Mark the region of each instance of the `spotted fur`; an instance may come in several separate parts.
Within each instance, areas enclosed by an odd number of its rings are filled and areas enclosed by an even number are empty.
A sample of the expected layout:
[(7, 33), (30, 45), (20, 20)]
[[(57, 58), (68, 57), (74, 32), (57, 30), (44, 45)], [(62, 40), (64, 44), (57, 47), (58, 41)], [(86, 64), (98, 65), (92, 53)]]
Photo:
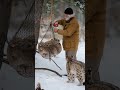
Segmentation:
[(66, 82), (71, 83), (72, 83), (76, 80), (74, 79), (77, 78), (79, 82), (78, 86), (79, 84), (79, 86), (83, 85), (83, 84), (85, 81), (85, 64), (83, 62), (75, 60), (72, 59), (67, 57), (67, 61), (66, 68), (68, 76), (68, 81)]

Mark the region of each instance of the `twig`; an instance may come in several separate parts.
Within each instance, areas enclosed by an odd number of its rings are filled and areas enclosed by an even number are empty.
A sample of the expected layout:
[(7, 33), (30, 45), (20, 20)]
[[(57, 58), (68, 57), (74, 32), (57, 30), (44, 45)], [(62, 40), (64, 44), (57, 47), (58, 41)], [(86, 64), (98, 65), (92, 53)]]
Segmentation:
[[(61, 66), (58, 66), (56, 62), (52, 59), (51, 58), (49, 55), (49, 59), (52, 60), (59, 69), (62, 70), (60, 67)], [(38, 53), (40, 52), (36, 50), (36, 53)], [(50, 56), (50, 52), (49, 50), (49, 54)]]
[(36, 53), (38, 53), (40, 52), (36, 50)]
[(53, 72), (59, 76), (62, 77), (62, 75), (61, 75), (57, 72), (53, 70), (46, 68), (36, 68), (34, 69), (43, 70), (47, 70)]
[(63, 70), (59, 67), (61, 66), (58, 66), (56, 62), (52, 59), (51, 59), (60, 70)]

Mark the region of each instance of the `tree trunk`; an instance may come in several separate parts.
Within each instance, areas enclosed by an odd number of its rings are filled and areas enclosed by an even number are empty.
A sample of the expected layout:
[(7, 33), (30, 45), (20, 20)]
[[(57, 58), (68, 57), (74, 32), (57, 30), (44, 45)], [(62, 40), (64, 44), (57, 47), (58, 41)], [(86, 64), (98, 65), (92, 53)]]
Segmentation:
[(44, 0), (35, 0), (35, 22), (36, 20), (35, 29), (35, 44), (37, 44), (39, 36), (40, 25), (40, 21), (42, 13), (42, 11)]
[(10, 16), (11, 6), (12, 0), (1, 0), (0, 3), (0, 67), (1, 69), (3, 59), (4, 51), (4, 46), (7, 38), (7, 34), (9, 25), (9, 20)]

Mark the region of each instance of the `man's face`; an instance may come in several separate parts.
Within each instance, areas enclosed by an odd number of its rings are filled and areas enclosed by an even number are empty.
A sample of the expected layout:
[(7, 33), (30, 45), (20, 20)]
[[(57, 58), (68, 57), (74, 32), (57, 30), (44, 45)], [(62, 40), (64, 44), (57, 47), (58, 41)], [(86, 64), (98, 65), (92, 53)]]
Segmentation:
[(64, 18), (65, 20), (69, 20), (69, 15), (68, 14), (64, 14)]

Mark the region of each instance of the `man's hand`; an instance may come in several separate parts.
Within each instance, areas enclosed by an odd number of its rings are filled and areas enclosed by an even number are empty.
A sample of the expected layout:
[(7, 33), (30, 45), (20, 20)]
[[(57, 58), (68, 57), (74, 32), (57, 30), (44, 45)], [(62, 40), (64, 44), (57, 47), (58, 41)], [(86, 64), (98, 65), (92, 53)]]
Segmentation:
[(56, 28), (54, 28), (54, 32), (57, 33), (58, 31), (58, 29)]
[(58, 22), (56, 21), (53, 25), (54, 27), (58, 27)]

